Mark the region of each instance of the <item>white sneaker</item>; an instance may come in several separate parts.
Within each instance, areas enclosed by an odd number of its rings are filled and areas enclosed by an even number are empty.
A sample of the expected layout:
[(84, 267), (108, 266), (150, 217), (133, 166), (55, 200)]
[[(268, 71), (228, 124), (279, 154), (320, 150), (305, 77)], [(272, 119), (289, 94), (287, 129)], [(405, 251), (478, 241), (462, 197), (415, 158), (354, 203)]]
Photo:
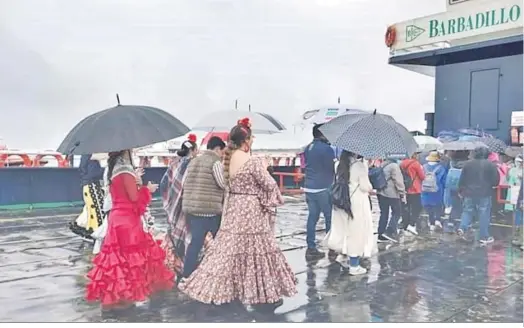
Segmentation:
[(348, 257), (344, 255), (340, 254), (339, 254), (336, 259), (335, 261), (339, 263), (343, 268), (348, 269), (349, 267), (348, 261)]
[(494, 242), (494, 238), (492, 237), (486, 237), (488, 238), (483, 238), (479, 240), (482, 245), (486, 245)]
[(418, 235), (418, 233), (415, 226), (409, 225), (408, 226), (406, 229), (406, 231), (414, 235)]
[(431, 232), (435, 231), (435, 225), (430, 225), (430, 230)]
[(357, 275), (362, 275), (367, 273), (367, 270), (359, 265), (359, 266), (354, 267), (350, 267), (349, 270), (349, 274), (354, 276)]
[(437, 220), (436, 222), (435, 220), (435, 226), (440, 229), (444, 228), (443, 227), (441, 222)]
[(446, 207), (444, 213), (446, 214), (444, 215), (449, 215), (451, 213), (452, 207)]
[(149, 300), (144, 300), (146, 301), (138, 301), (133, 304), (137, 307), (145, 307), (149, 304)]

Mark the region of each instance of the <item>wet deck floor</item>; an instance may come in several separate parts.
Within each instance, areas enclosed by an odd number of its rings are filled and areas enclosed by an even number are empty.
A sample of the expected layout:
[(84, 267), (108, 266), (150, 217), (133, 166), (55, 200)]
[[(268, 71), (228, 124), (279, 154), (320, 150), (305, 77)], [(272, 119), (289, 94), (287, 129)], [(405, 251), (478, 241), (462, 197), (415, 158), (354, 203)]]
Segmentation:
[[(273, 313), (260, 313), (235, 305), (215, 306), (200, 304), (175, 291), (157, 297), (148, 304), (111, 318), (102, 315), (97, 304), (86, 303), (84, 299), (85, 274), (90, 266), (90, 251), (80, 248), (81, 241), (66, 229), (66, 223), (74, 218), (70, 211), (60, 212), (37, 212), (8, 218), (0, 212), (0, 321), (37, 322), (88, 322), (109, 321), (174, 322), (456, 322), (523, 322), (523, 265), (522, 252), (509, 244), (511, 228), (500, 224), (490, 227), (497, 242), (487, 247), (457, 241), (455, 236), (441, 233), (403, 239), (398, 246), (383, 248), (371, 259), (369, 275), (352, 278), (326, 259), (313, 263), (304, 261), (306, 207), (302, 200), (290, 200), (279, 212), (278, 239), (287, 258), (294, 269), (299, 282), (297, 295), (288, 299)], [(165, 219), (161, 209), (155, 205), (153, 211), (160, 230)], [(318, 239), (324, 236), (319, 232)]]

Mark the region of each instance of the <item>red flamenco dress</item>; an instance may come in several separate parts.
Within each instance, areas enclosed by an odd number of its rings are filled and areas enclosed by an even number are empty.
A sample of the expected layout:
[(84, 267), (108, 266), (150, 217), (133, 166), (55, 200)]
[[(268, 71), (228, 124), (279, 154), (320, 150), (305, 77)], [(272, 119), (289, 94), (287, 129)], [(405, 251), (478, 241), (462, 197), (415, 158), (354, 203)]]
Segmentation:
[(108, 229), (100, 253), (93, 259), (93, 267), (87, 276), (90, 280), (86, 288), (86, 300), (91, 301), (100, 301), (103, 307), (120, 306), (146, 300), (152, 294), (158, 291), (172, 289), (174, 282), (174, 275), (165, 265), (165, 251), (155, 242), (150, 234), (144, 231), (141, 216), (151, 200), (151, 195), (147, 187), (137, 187), (135, 177), (126, 171), (113, 177), (110, 187), (110, 192), (112, 199), (112, 208), (108, 220)]

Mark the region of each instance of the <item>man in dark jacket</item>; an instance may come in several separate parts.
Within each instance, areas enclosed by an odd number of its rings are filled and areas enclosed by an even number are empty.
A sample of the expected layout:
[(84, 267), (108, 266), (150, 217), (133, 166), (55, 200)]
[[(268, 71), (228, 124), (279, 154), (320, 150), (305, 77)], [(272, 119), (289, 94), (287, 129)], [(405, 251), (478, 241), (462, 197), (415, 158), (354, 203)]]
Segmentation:
[(335, 152), (327, 140), (322, 134), (319, 129), (320, 125), (313, 126), (313, 140), (305, 149), (304, 154), (306, 163), (304, 189), (309, 213), (307, 221), (307, 244), (306, 259), (314, 259), (323, 258), (325, 254), (317, 249), (315, 240), (316, 234), (316, 227), (321, 211), (324, 215), (326, 232), (330, 230), (332, 209), (330, 189), (334, 181), (334, 170)]
[(478, 215), (480, 226), (480, 240), (481, 244), (485, 244), (493, 242), (493, 238), (489, 235), (489, 228), (491, 217), (491, 212), (493, 188), (497, 187), (499, 183), (499, 175), (497, 167), (491, 162), (488, 159), (489, 152), (487, 148), (479, 147), (474, 150), (473, 159), (467, 162), (463, 167), (459, 182), (459, 194), (463, 199), (463, 209), (460, 227), (457, 232), (462, 237), (470, 225), (474, 215)]

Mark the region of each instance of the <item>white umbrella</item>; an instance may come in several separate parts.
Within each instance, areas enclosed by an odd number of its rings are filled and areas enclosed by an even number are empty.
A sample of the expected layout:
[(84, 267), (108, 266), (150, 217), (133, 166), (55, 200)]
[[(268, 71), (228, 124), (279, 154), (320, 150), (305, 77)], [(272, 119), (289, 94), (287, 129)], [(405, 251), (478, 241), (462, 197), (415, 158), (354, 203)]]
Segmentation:
[(432, 151), (441, 150), (443, 147), (443, 143), (437, 139), (431, 136), (414, 136), (414, 138), (418, 145), (420, 150), (424, 152), (428, 152)]
[(192, 129), (194, 131), (228, 131), (236, 125), (237, 121), (246, 117), (250, 119), (253, 133), (257, 134), (270, 134), (279, 132), (286, 129), (284, 125), (278, 120), (269, 114), (257, 112), (234, 110), (228, 110), (226, 111), (219, 111), (211, 113), (199, 121)]
[(337, 105), (323, 107), (305, 112), (302, 116), (300, 121), (295, 124), (298, 125), (302, 125), (306, 123), (313, 124), (322, 124), (327, 122), (334, 118), (344, 114), (359, 113), (365, 113), (368, 111), (357, 109), (353, 106), (337, 104)]

